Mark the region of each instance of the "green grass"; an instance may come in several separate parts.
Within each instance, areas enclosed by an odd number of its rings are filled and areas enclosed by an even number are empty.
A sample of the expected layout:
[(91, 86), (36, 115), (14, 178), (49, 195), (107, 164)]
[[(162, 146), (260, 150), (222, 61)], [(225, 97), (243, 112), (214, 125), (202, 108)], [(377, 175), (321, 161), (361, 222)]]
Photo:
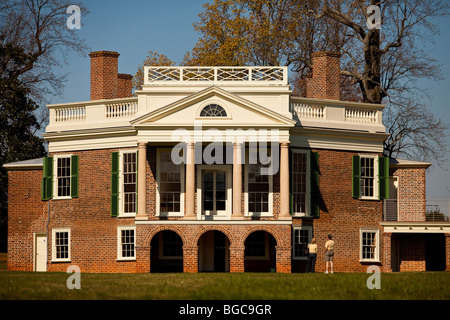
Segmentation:
[(69, 290), (65, 284), (70, 274), (62, 273), (41, 273), (0, 271), (0, 300), (14, 299), (75, 300), (93, 299), (112, 300), (118, 299), (187, 300), (290, 300), (324, 299), (335, 300), (450, 300), (450, 272), (403, 273), (381, 274), (381, 290), (369, 290), (366, 285), (369, 274), (296, 274), (244, 273), (240, 274), (214, 273), (185, 274), (181, 273), (165, 274), (81, 274), (81, 290)]

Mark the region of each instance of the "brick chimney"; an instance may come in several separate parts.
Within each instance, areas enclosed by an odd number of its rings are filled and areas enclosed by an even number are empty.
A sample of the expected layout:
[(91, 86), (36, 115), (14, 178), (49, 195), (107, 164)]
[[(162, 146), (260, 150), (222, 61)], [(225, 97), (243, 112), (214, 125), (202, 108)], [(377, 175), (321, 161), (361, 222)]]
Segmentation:
[(132, 95), (132, 80), (133, 76), (129, 74), (118, 74), (118, 81), (117, 98), (122, 98), (131, 97)]
[(312, 54), (312, 77), (307, 79), (307, 97), (310, 98), (325, 99), (340, 100), (340, 54), (335, 52), (326, 52), (317, 52)]
[(118, 74), (118, 61), (119, 53), (110, 51), (97, 51), (89, 54), (91, 61), (91, 100), (111, 99), (128, 97), (132, 97), (131, 82), (132, 75)]

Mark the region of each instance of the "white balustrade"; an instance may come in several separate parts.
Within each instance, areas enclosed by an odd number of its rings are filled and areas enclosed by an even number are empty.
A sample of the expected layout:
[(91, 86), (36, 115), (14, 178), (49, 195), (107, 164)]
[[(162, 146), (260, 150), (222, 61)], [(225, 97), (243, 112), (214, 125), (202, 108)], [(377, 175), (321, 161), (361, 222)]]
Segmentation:
[(75, 122), (84, 121), (86, 118), (86, 107), (84, 106), (73, 106), (75, 107), (71, 107), (63, 108), (65, 107), (55, 109), (55, 122), (58, 123), (62, 123)]
[(345, 112), (345, 117), (346, 121), (352, 122), (373, 123), (377, 123), (378, 120), (377, 115), (377, 110), (365, 108), (351, 107), (347, 106)]
[(215, 82), (220, 83), (230, 83), (266, 85), (280, 84), (287, 85), (288, 81), (287, 67), (145, 67), (145, 75), (144, 84), (157, 84), (162, 82), (193, 83)]
[(292, 104), (292, 108), (293, 112), (297, 115), (298, 118), (321, 119), (325, 118), (325, 106), (321, 105), (316, 105), (312, 104), (302, 103), (293, 102)]
[(132, 101), (134, 102), (124, 102), (112, 104), (109, 104), (105, 105), (105, 118), (110, 119), (115, 118), (113, 119), (122, 118), (127, 118), (131, 117), (136, 114), (138, 110), (138, 106), (137, 102)]

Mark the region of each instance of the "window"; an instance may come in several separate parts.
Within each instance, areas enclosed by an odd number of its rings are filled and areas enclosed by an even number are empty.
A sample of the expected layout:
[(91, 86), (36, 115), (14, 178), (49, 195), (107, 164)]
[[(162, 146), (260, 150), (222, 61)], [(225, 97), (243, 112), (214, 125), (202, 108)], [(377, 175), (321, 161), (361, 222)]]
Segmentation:
[(111, 217), (123, 216), (126, 217), (135, 216), (137, 209), (137, 151), (128, 151), (114, 152), (112, 153), (111, 197)]
[(376, 159), (373, 157), (360, 157), (361, 164), (360, 165), (361, 170), (360, 174), (361, 184), (361, 197), (365, 197), (372, 198), (376, 196), (375, 193), (376, 189), (375, 188), (376, 166)]
[(79, 166), (79, 156), (75, 155), (57, 155), (53, 157), (44, 157), (43, 162), (43, 178), (41, 184), (41, 199), (45, 201), (51, 199), (63, 199), (78, 198)]
[[(270, 174), (261, 174), (261, 170), (264, 168), (270, 168), (270, 164), (262, 164), (259, 158), (259, 154), (253, 154), (255, 159), (246, 162), (246, 185), (245, 183), (246, 190), (245, 195), (247, 204), (246, 205), (246, 214), (257, 216), (272, 216), (272, 190), (273, 176)], [(255, 162), (256, 159), (256, 165), (249, 162)], [(266, 169), (266, 171), (270, 169)]]
[(219, 105), (215, 104), (210, 104), (203, 108), (200, 114), (200, 117), (227, 117), (227, 114), (224, 108)]
[(353, 198), (366, 199), (389, 199), (389, 158), (385, 157), (379, 157), (375, 155), (362, 155), (360, 156), (353, 156), (353, 192)]
[(293, 258), (296, 259), (300, 260), (307, 259), (306, 251), (307, 247), (310, 242), (312, 238), (312, 227), (306, 226), (301, 226), (299, 227), (294, 227), (293, 232)]
[(293, 150), (292, 155), (292, 167), (291, 171), (292, 177), (292, 209), (294, 215), (307, 215), (308, 211), (309, 199), (309, 187), (310, 189), (309, 180), (309, 167), (308, 158), (309, 152), (297, 150)]
[(52, 261), (58, 261), (65, 262), (70, 261), (70, 229), (53, 229), (52, 236)]
[(57, 164), (56, 166), (57, 170), (56, 174), (57, 186), (57, 197), (70, 197), (70, 188), (71, 166), (71, 157), (55, 157)]
[(123, 260), (135, 260), (135, 249), (136, 241), (135, 234), (135, 227), (118, 227), (118, 259)]
[(255, 231), (249, 235), (245, 243), (245, 257), (254, 258), (268, 258), (268, 250), (269, 234), (264, 231)]
[(171, 149), (159, 149), (158, 152), (157, 178), (158, 182), (158, 191), (159, 195), (158, 199), (159, 203), (157, 206), (158, 213), (162, 216), (167, 215), (181, 216), (184, 212), (184, 199), (183, 195), (184, 189), (184, 166), (178, 165), (173, 162), (171, 158)]
[(127, 152), (122, 154), (122, 185), (123, 195), (122, 199), (123, 211), (124, 214), (136, 214), (136, 196), (137, 174), (137, 161), (136, 152)]
[(159, 237), (160, 255), (160, 259), (182, 259), (183, 255), (182, 241), (179, 235), (172, 231), (166, 230), (161, 232)]
[(360, 229), (360, 257), (361, 261), (379, 261), (379, 229)]

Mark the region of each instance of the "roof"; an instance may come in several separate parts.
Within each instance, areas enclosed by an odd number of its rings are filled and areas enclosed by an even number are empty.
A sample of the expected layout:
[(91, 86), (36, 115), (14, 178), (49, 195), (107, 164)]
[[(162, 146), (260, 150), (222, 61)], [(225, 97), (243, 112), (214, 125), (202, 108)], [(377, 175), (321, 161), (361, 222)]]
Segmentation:
[(396, 158), (398, 159), (390, 159), (389, 164), (390, 162), (390, 167), (397, 168), (397, 167), (408, 168), (427, 168), (432, 165), (431, 164), (431, 163), (404, 159), (400, 159)]
[(38, 159), (34, 159), (28, 160), (15, 162), (4, 164), (3, 167), (7, 170), (14, 170), (35, 169), (42, 169), (43, 165), (43, 158), (36, 158)]

